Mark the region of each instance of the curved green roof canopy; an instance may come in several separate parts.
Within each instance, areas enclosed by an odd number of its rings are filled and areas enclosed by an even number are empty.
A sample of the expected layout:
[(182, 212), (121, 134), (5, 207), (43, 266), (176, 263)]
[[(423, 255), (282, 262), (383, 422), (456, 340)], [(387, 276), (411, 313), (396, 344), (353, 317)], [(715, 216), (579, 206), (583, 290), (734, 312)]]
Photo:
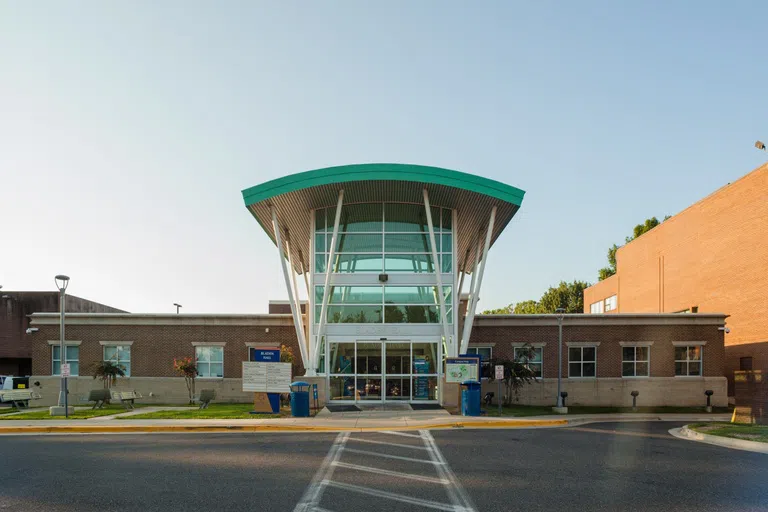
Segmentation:
[(486, 229), (492, 206), (497, 206), (497, 215), (492, 238), (492, 244), (520, 207), (525, 191), (497, 181), (453, 170), (435, 167), (405, 164), (374, 163), (333, 167), (307, 171), (278, 178), (242, 191), (244, 203), (274, 242), (270, 205), (275, 207), (281, 229), (291, 241), (291, 256), (297, 273), (308, 268), (312, 209), (336, 205), (338, 189), (345, 189), (344, 204), (385, 201), (423, 204), (422, 190), (427, 187), (432, 205), (456, 209), (458, 217), (457, 238), (459, 267), (470, 271), (481, 232)]

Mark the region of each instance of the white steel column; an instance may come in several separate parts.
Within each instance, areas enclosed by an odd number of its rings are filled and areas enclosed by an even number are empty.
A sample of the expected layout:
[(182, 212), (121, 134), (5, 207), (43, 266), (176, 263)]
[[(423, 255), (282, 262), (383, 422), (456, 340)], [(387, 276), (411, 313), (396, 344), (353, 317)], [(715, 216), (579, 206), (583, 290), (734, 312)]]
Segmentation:
[(449, 332), (445, 304), (444, 290), (442, 284), (442, 262), (439, 260), (437, 250), (430, 205), (428, 191), (424, 187), (423, 195), (432, 251), (433, 262), (436, 272), (436, 281), (437, 285), (441, 319), (447, 348), (453, 357), (455, 354), (453, 338)]
[(479, 291), (481, 288), (484, 271), (487, 260), (490, 245), (492, 237), (497, 208), (495, 205), (492, 209), (486, 235), (482, 259), (476, 280), (475, 286), (472, 292), (472, 300), (471, 309), (468, 310), (468, 314), (465, 322), (463, 339), (461, 341), (461, 353), (466, 353), (471, 334), (472, 324), (474, 319), (478, 298)]
[(294, 300), (294, 291), (286, 264), (283, 249), (282, 237), (280, 232), (275, 207), (271, 205), (272, 222), (283, 274), (288, 293), (295, 327), (297, 334), (299, 347), (303, 365), (305, 369), (309, 368), (309, 362), (300, 311), (296, 311), (296, 304)]
[[(311, 354), (310, 348), (307, 343), (307, 338), (304, 329), (304, 322), (302, 321), (301, 304), (300, 297), (298, 291), (298, 279), (294, 270), (290, 241), (290, 232), (286, 229), (285, 243), (286, 251), (288, 258), (288, 267), (294, 294), (293, 299), (295, 310), (300, 320), (302, 327), (301, 334), (299, 337), (299, 343), (305, 347), (304, 351), (307, 356), (308, 361), (312, 360), (310, 356)], [(305, 367), (305, 375), (310, 376), (314, 376), (314, 369)], [(292, 307), (292, 313), (294, 310)]]
[(460, 304), (460, 297), (463, 286), (464, 279), (466, 271), (467, 259), (468, 261), (470, 250), (469, 252), (469, 248), (466, 253), (460, 273), (459, 279), (458, 288), (454, 293), (454, 300), (458, 300), (456, 298), (457, 296)]
[(319, 347), (321, 342), (326, 321), (330, 287), (331, 276), (333, 268), (333, 263), (338, 235), (338, 231), (342, 206), (343, 202), (344, 190), (340, 189), (338, 195), (331, 245), (329, 252), (328, 260), (326, 264), (326, 272), (325, 276), (323, 298), (320, 318), (318, 322), (318, 328), (314, 342), (314, 347), (313, 351), (314, 357), (313, 364), (316, 369), (319, 363)]
[[(468, 338), (470, 329), (467, 322), (474, 298), (475, 294), (475, 287), (479, 264), (480, 257), (482, 246), (480, 241), (478, 240), (475, 250), (475, 259), (471, 276), (469, 294), (463, 329), (460, 344), (460, 348), (464, 346), (463, 340)], [(459, 354), (466, 353), (460, 351)], [(479, 233), (478, 238), (479, 240)]]

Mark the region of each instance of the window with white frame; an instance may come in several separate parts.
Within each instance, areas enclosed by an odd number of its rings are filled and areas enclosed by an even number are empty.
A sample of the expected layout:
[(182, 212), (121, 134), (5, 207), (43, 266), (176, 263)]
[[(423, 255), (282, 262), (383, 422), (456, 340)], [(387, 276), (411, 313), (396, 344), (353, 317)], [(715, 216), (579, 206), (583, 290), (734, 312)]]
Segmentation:
[(702, 363), (703, 347), (699, 345), (689, 345), (685, 346), (675, 346), (675, 376), (702, 376)]
[(223, 378), (223, 346), (195, 346), (198, 376), (202, 378)]
[(490, 360), (492, 356), (492, 347), (487, 346), (485, 347), (470, 347), (466, 350), (468, 355), (479, 355), (481, 359), (480, 364), (480, 378), (489, 378), (491, 373)]
[(535, 378), (542, 378), (543, 374), (543, 347), (527, 347), (523, 346), (521, 347), (514, 347), (514, 359), (528, 366), (528, 367), (534, 374)]
[(104, 361), (112, 362), (124, 371), (126, 377), (130, 377), (131, 373), (131, 345), (108, 344), (110, 345), (104, 345), (103, 356)]
[(592, 303), (590, 306), (590, 313), (593, 314), (600, 314), (604, 312), (604, 301), (601, 301), (603, 300)]
[(597, 346), (572, 346), (568, 348), (569, 364), (569, 377), (596, 377), (596, 356)]
[(622, 377), (649, 377), (649, 368), (650, 346), (622, 346)]
[(605, 306), (604, 308), (605, 312), (611, 311), (617, 309), (617, 295), (614, 295), (607, 298), (606, 298), (604, 302)]
[[(63, 362), (70, 364), (70, 376), (79, 376), (79, 346), (73, 346), (67, 345), (65, 348), (65, 361)], [(56, 345), (52, 345), (52, 375), (60, 375), (61, 369), (61, 356), (60, 346)]]

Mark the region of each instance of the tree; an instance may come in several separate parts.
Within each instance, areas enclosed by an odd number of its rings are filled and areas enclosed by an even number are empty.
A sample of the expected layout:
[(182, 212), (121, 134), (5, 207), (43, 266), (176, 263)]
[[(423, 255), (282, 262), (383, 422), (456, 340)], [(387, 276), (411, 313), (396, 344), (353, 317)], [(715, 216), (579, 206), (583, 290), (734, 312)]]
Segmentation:
[(118, 377), (125, 377), (126, 375), (123, 367), (110, 361), (100, 361), (93, 364), (91, 367), (93, 371), (93, 378), (94, 380), (98, 378), (102, 380), (105, 389), (109, 389), (115, 384)]
[[(625, 237), (625, 243), (628, 243), (638, 238), (671, 217), (672, 216), (666, 215), (661, 223), (655, 216), (647, 219), (641, 224), (636, 225), (633, 229), (632, 235)], [(616, 264), (616, 253), (619, 247), (614, 243), (608, 250), (607, 257), (609, 266), (599, 269), (598, 274), (599, 280), (601, 281), (615, 274), (617, 269)]]
[(189, 404), (194, 404), (195, 386), (195, 380), (198, 374), (196, 363), (191, 357), (186, 357), (182, 358), (174, 358), (173, 363), (174, 370), (180, 375), (184, 377), (189, 396)]
[(484, 315), (507, 314), (512, 314), (513, 304), (508, 305), (501, 308), (492, 309), (488, 310), (484, 310), (481, 314)]
[(534, 300), (528, 300), (514, 304), (513, 314), (536, 314), (541, 313), (541, 309), (539, 303)]
[[(524, 345), (525, 352), (518, 351), (519, 357), (512, 360), (500, 358), (490, 360), (491, 369), (497, 365), (502, 365), (504, 368), (504, 377), (505, 393), (504, 397), (498, 397), (504, 405), (511, 405), (512, 401), (518, 401), (520, 391), (524, 385), (535, 381), (535, 373), (531, 370), (527, 364), (528, 360), (534, 357), (533, 349), (528, 345)], [(495, 372), (491, 372), (489, 378), (489, 382), (495, 381)]]
[(564, 308), (566, 313), (583, 313), (584, 309), (583, 302), (583, 296), (584, 289), (590, 286), (590, 283), (575, 280), (570, 283), (561, 281), (557, 287), (550, 287), (543, 295), (538, 304), (540, 313), (555, 313), (558, 308)]

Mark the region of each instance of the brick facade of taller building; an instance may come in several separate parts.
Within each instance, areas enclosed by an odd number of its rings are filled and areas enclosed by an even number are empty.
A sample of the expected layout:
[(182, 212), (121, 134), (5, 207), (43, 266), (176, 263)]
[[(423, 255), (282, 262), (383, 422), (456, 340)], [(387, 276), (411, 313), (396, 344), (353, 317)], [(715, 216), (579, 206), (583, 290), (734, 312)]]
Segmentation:
[(590, 306), (616, 295), (616, 313), (724, 313), (729, 315), (727, 325), (730, 331), (725, 337), (726, 373), (729, 377), (742, 366), (750, 365), (755, 369), (768, 370), (768, 259), (768, 163), (738, 180), (725, 186), (617, 250), (617, 274), (585, 290), (584, 297), (585, 312), (591, 312)]

